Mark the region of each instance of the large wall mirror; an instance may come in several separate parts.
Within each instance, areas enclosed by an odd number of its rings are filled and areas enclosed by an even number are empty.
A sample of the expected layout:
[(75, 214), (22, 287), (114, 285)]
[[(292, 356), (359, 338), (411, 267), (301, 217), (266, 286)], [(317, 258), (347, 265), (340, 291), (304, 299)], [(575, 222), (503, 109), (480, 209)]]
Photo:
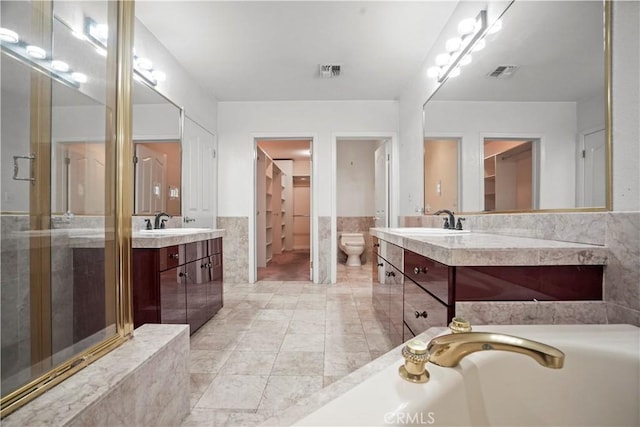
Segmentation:
[(135, 162), (134, 171), (134, 215), (153, 215), (163, 211), (174, 216), (181, 216), (181, 200), (182, 196), (181, 175), (182, 109), (140, 80), (134, 80), (133, 91), (133, 135)]
[(610, 156), (609, 117), (607, 72), (610, 52), (605, 47), (606, 34), (611, 28), (606, 24), (605, 3), (596, 1), (514, 1), (501, 17), (502, 28), (485, 36), (483, 49), (471, 52), (471, 62), (461, 67), (458, 77), (449, 76), (424, 106), (424, 187), (425, 213), (445, 208), (465, 212), (487, 212), (586, 209), (610, 209), (610, 172), (607, 166)]

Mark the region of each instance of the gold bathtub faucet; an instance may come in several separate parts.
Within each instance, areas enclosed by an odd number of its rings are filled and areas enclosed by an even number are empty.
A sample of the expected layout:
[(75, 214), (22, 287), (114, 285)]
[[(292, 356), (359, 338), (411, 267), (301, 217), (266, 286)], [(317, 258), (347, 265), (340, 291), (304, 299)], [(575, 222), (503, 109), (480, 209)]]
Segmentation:
[[(427, 345), (417, 340), (410, 340), (403, 349), (402, 353), (405, 358), (405, 364), (400, 367), (399, 374), (405, 379), (412, 382), (421, 383), (428, 381), (430, 373), (424, 368), (427, 361), (443, 367), (456, 367), (462, 358), (474, 352), (488, 350), (497, 350), (513, 352), (529, 356), (535, 360), (541, 365), (548, 368), (559, 369), (563, 367), (564, 359), (564, 353), (557, 348), (535, 341), (510, 335), (487, 332), (457, 332), (451, 334), (435, 337)], [(427, 351), (422, 351), (425, 346)]]

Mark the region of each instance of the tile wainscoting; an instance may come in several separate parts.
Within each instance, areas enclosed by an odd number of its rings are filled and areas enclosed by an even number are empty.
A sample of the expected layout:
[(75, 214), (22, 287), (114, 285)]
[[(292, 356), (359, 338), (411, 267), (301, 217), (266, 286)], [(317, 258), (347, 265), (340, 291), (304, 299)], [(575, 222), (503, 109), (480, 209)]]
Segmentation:
[[(563, 213), (465, 215), (464, 228), (478, 232), (488, 232), (507, 235), (602, 245), (606, 245), (610, 251), (604, 276), (604, 314), (600, 303), (573, 303), (576, 308), (585, 305), (572, 314), (588, 323), (627, 323), (640, 326), (640, 261), (640, 212), (569, 212)], [(557, 319), (562, 319), (557, 323), (569, 323), (567, 314), (563, 314), (566, 307), (558, 309), (558, 303), (533, 303), (525, 308), (522, 304), (506, 304), (501, 307), (509, 313), (501, 315), (506, 323), (517, 323), (533, 313), (543, 322), (553, 323)], [(439, 227), (443, 224), (440, 218), (432, 215), (400, 217), (400, 225), (406, 227)], [(495, 311), (484, 306), (494, 306), (498, 303), (469, 303), (476, 309), (463, 308), (469, 316), (497, 323), (493, 316), (486, 317)], [(593, 313), (585, 317), (585, 310), (595, 309)], [(554, 308), (541, 308), (547, 305)]]
[(318, 216), (318, 249), (319, 253), (318, 258), (318, 273), (317, 277), (320, 284), (327, 284), (331, 283), (331, 216)]
[(249, 221), (249, 217), (217, 217), (217, 228), (225, 230), (225, 236), (223, 239), (223, 281), (227, 283), (247, 283), (249, 271), (249, 232), (248, 227)]

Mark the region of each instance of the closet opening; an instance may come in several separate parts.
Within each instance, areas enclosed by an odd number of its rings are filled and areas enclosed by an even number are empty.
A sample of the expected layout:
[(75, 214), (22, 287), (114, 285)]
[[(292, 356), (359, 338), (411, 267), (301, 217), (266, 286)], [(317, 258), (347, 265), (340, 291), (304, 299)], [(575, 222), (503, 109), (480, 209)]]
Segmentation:
[(257, 281), (312, 281), (312, 238), (311, 227), (312, 163), (311, 159), (312, 139), (257, 139), (256, 186), (256, 234), (255, 232), (257, 276)]

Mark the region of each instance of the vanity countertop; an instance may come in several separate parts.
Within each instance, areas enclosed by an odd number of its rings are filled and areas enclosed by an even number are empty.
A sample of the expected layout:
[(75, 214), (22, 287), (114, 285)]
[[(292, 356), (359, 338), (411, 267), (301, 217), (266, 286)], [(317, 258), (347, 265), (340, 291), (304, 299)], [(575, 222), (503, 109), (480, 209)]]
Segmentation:
[(449, 266), (511, 266), (562, 265), (603, 265), (607, 264), (608, 248), (604, 246), (520, 237), (478, 232), (471, 232), (452, 235), (435, 235), (429, 236), (406, 233), (400, 233), (388, 228), (370, 228), (370, 234), (380, 239)]
[(172, 234), (170, 228), (165, 235), (161, 233), (152, 235), (144, 234), (138, 231), (134, 232), (132, 238), (132, 248), (159, 248), (171, 246), (224, 237), (225, 233), (225, 229), (214, 229), (200, 230), (186, 233), (176, 234)]

